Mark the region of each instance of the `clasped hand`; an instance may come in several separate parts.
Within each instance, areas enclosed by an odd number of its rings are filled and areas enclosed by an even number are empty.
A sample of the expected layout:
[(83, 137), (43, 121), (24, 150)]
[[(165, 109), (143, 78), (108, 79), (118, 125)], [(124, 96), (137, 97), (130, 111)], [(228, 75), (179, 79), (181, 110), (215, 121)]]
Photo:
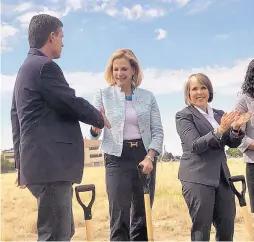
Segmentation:
[[(104, 112), (102, 108), (101, 107), (100, 111), (104, 120), (105, 127), (106, 126), (109, 130), (111, 127), (111, 125)], [(97, 135), (101, 133), (101, 129), (100, 129), (96, 127), (92, 126), (92, 128), (93, 132), (97, 134)]]

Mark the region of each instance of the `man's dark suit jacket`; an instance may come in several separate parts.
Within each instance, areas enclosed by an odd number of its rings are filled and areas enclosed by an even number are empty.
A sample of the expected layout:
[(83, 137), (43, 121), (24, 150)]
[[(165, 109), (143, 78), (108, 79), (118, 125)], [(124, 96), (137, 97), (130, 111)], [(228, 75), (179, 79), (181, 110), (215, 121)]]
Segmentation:
[(16, 168), (19, 169), (19, 184), (31, 184), (62, 181), (69, 181), (75, 183), (80, 183), (82, 178), (84, 165), (84, 144), (79, 122), (80, 121), (99, 128), (104, 128), (104, 121), (102, 116), (99, 111), (92, 106), (89, 102), (81, 98), (75, 96), (75, 91), (71, 89), (66, 81), (62, 71), (56, 63), (46, 56), (39, 49), (30, 49), (28, 56), (21, 67), (17, 76), (13, 94), (13, 99), (11, 113), (12, 128)]
[[(239, 135), (235, 136), (230, 129), (222, 135), (222, 136), (219, 140), (214, 134), (214, 130), (212, 126), (206, 118), (193, 106), (190, 105), (176, 114), (176, 128), (181, 140), (183, 152), (180, 163), (179, 172), (178, 176), (180, 180), (190, 182), (213, 186), (218, 186), (220, 181), (221, 167), (227, 180), (230, 176), (230, 174), (227, 163), (227, 158), (225, 152), (225, 146), (233, 148), (237, 148), (240, 144), (244, 136), (244, 132), (240, 131)], [(224, 112), (220, 110), (213, 109), (215, 119), (220, 125), (220, 122)]]

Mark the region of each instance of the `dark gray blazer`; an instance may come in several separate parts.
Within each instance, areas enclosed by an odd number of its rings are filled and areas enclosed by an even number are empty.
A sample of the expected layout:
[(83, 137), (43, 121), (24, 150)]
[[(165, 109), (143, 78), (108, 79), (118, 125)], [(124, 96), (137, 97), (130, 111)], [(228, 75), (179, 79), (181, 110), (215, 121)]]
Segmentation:
[(12, 128), (16, 168), (19, 168), (19, 184), (27, 184), (62, 181), (70, 181), (74, 183), (80, 183), (83, 175), (84, 159), (84, 145), (81, 131), (79, 121), (101, 128), (104, 128), (104, 121), (100, 112), (96, 109), (87, 101), (81, 98), (75, 96), (75, 91), (69, 87), (59, 66), (37, 49), (31, 49), (26, 59), (20, 69), (17, 76), (14, 89), (11, 113)]
[[(220, 140), (213, 133), (214, 129), (207, 119), (194, 107), (191, 105), (176, 113), (176, 128), (181, 140), (183, 152), (180, 163), (179, 173), (178, 176), (180, 180), (190, 182), (198, 183), (206, 185), (217, 186), (219, 185), (221, 170), (221, 166), (226, 178), (229, 179), (230, 173), (227, 164), (227, 160), (224, 148), (226, 145), (232, 148), (237, 148), (240, 144), (244, 136), (244, 132), (242, 130), (237, 137), (233, 134), (231, 129), (224, 133)], [(224, 112), (220, 110), (213, 109), (215, 120), (219, 123)]]

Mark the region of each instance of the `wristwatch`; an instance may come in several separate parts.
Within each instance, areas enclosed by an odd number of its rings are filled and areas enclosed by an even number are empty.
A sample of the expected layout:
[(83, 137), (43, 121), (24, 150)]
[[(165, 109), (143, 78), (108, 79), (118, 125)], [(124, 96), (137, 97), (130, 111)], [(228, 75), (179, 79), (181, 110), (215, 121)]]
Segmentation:
[(147, 154), (146, 158), (150, 159), (153, 163), (154, 161), (155, 160), (153, 156), (148, 155)]
[(236, 133), (237, 134), (239, 134), (240, 130), (240, 128), (237, 130), (235, 130), (232, 126), (232, 131)]

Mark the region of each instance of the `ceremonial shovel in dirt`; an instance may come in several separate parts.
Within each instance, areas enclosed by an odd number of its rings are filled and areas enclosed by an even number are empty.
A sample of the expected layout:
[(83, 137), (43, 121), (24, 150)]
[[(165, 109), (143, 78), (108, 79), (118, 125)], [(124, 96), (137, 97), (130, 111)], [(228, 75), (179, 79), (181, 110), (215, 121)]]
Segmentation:
[(142, 172), (143, 166), (139, 165), (138, 168), (139, 176), (141, 180), (143, 188), (144, 194), (145, 211), (146, 215), (146, 219), (147, 231), (148, 241), (154, 241), (153, 234), (152, 217), (151, 210), (150, 193), (149, 185), (150, 183), (150, 176)]
[[(249, 237), (249, 240), (252, 241), (254, 240), (254, 234), (252, 226), (251, 217), (248, 212), (247, 208), (247, 204), (245, 199), (246, 185), (245, 179), (243, 175), (238, 175), (240, 176), (233, 176), (229, 178), (230, 185), (232, 190), (237, 197), (239, 201), (239, 203), (244, 220), (245, 226), (246, 231)], [(234, 185), (234, 182), (242, 182), (242, 189), (241, 193), (237, 191), (237, 190)]]
[[(92, 218), (92, 214), (91, 212), (92, 206), (95, 200), (95, 185), (91, 184), (92, 185), (84, 185), (76, 186), (75, 189), (76, 197), (79, 204), (80, 204), (84, 211), (84, 216), (86, 229), (87, 241), (92, 241), (93, 239), (92, 222), (91, 223)], [(81, 199), (79, 195), (80, 192), (87, 192), (90, 191), (92, 192), (92, 196), (88, 206), (84, 206), (86, 205), (81, 201)]]

